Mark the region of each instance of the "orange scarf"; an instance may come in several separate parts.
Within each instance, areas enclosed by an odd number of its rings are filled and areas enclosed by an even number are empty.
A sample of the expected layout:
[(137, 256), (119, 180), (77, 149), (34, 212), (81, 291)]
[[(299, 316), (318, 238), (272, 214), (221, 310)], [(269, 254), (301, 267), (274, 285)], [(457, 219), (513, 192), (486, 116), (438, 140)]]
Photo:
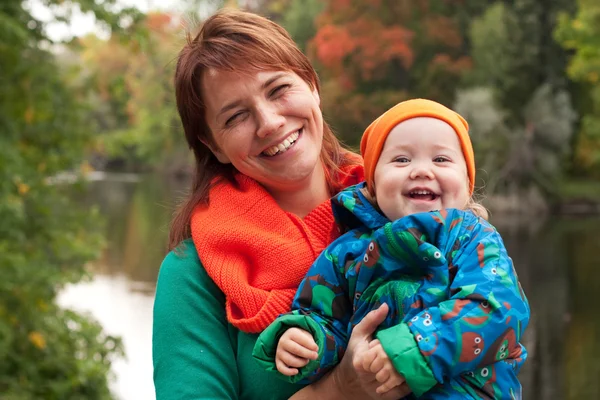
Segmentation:
[[(262, 332), (278, 315), (290, 311), (292, 301), (299, 284), (310, 266), (324, 248), (339, 236), (332, 213), (330, 201), (325, 201), (303, 218), (282, 210), (268, 192), (251, 178), (237, 174), (238, 189), (228, 182), (220, 183), (211, 189), (209, 206), (200, 206), (195, 209), (191, 219), (192, 237), (204, 268), (226, 297), (226, 310), (228, 321), (242, 331), (253, 333)], [(344, 169), (343, 186), (349, 186), (364, 180), (363, 166), (353, 166)]]

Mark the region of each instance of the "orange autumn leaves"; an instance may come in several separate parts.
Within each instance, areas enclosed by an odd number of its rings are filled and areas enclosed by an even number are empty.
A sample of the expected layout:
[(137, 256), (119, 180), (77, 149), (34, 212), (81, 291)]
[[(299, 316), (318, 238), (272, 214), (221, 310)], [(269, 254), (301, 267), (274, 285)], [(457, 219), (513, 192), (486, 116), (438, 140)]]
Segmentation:
[(365, 18), (361, 18), (344, 25), (327, 24), (319, 29), (312, 43), (317, 59), (326, 67), (336, 74), (343, 74), (345, 69), (346, 61), (359, 71), (362, 78), (368, 80), (378, 68), (395, 58), (400, 60), (407, 70), (412, 65), (414, 57), (410, 42), (414, 33), (399, 26), (386, 27), (378, 20), (372, 20)]
[(410, 97), (424, 97), (450, 104), (463, 75), (473, 67), (465, 39), (466, 29), (460, 26), (458, 17), (463, 5), (457, 0), (328, 0), (323, 10), (314, 20), (316, 32), (306, 45), (308, 55), (314, 62), (322, 81), (324, 110), (328, 120), (344, 140), (351, 145), (357, 143), (360, 134), (372, 119), (394, 104)]
[(325, 9), (315, 22), (318, 29), (308, 48), (312, 57), (324, 67), (325, 75), (334, 77), (348, 90), (354, 89), (358, 83), (385, 79), (386, 75), (400, 73), (399, 69), (409, 73), (412, 69), (430, 70), (443, 70), (454, 77), (471, 68), (471, 59), (464, 54), (464, 40), (455, 20), (443, 14), (439, 8), (433, 11), (435, 1), (422, 0), (410, 2), (393, 0), (364, 0), (360, 1), (338, 0), (330, 0)]

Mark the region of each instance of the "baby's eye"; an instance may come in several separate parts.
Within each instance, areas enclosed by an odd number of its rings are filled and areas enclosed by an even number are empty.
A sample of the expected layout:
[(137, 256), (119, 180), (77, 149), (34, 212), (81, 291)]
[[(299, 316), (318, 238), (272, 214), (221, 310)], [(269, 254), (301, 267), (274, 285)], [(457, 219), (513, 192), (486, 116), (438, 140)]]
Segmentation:
[(402, 163), (406, 163), (410, 162), (410, 159), (407, 157), (401, 156), (393, 159), (394, 162)]
[(433, 159), (434, 162), (447, 162), (450, 160), (446, 157), (442, 156), (438, 156)]

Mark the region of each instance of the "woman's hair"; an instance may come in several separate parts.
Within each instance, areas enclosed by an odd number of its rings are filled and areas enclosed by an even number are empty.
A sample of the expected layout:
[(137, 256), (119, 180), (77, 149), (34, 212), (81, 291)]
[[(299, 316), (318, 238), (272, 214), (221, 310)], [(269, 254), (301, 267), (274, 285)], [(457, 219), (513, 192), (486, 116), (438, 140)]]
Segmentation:
[[(179, 54), (174, 79), (177, 106), (189, 147), (193, 150), (195, 158), (195, 169), (190, 193), (177, 210), (172, 221), (169, 240), (169, 248), (173, 249), (183, 240), (191, 236), (190, 221), (194, 208), (200, 204), (208, 204), (210, 189), (217, 179), (225, 179), (235, 184), (234, 175), (236, 171), (232, 164), (221, 164), (204, 143), (216, 146), (206, 121), (204, 97), (209, 94), (202, 93), (202, 78), (205, 72), (212, 69), (221, 71), (238, 72), (269, 70), (292, 71), (305, 81), (311, 89), (320, 91), (319, 81), (316, 73), (306, 56), (302, 53), (286, 31), (274, 22), (255, 14), (236, 10), (221, 10), (204, 22), (198, 34), (193, 38), (187, 33), (187, 42)], [(359, 163), (359, 158), (351, 156), (341, 145), (328, 125), (324, 121), (321, 160), (325, 168), (327, 182), (331, 195), (341, 190), (339, 177), (341, 166)]]

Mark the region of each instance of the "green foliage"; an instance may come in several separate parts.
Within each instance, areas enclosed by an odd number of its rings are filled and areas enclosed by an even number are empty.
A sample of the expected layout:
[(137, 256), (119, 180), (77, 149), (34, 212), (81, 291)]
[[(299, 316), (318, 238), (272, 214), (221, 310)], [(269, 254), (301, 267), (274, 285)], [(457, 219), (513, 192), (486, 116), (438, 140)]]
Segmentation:
[(515, 191), (525, 188), (533, 182), (547, 193), (557, 194), (557, 183), (562, 176), (572, 134), (576, 115), (572, 107), (569, 94), (564, 91), (553, 91), (547, 83), (535, 91), (522, 110), (523, 125), (511, 125), (506, 111), (502, 111), (494, 99), (493, 92), (490, 88), (475, 88), (459, 91), (454, 109), (470, 121), (470, 130), (475, 151), (478, 168), (484, 171), (485, 186), (488, 193)]
[(105, 41), (92, 36), (81, 39), (79, 43), (79, 61), (83, 68), (83, 85), (94, 107), (89, 109), (89, 117), (97, 136), (96, 154), (105, 158), (125, 160), (129, 168), (141, 169), (174, 165), (173, 160), (185, 160), (185, 146), (174, 102), (174, 89), (172, 83), (175, 65), (173, 61), (181, 44), (179, 20), (167, 14), (150, 13), (135, 27), (136, 34), (128, 39), (115, 35)]
[(551, 37), (557, 23), (557, 16), (559, 12), (570, 11), (573, 7), (573, 2), (569, 0), (515, 0), (506, 8), (503, 18), (508, 36), (508, 44), (503, 58), (509, 60), (509, 67), (506, 75), (502, 77), (503, 84), (498, 94), (502, 107), (509, 111), (511, 122), (524, 124), (522, 109), (530, 99), (533, 92), (543, 85), (547, 84), (551, 86), (552, 91), (565, 89), (564, 69), (567, 61), (567, 53)]
[[(324, 115), (345, 142), (356, 146), (365, 128), (372, 120), (397, 102), (413, 97), (427, 97), (447, 104), (469, 104), (463, 111), (471, 122), (478, 164), (489, 193), (506, 192), (511, 185), (522, 191), (529, 186), (541, 186), (547, 194), (556, 180), (567, 172), (593, 174), (600, 170), (600, 100), (598, 58), (598, 6), (594, 0), (513, 0), (430, 0), (408, 1), (386, 0), (260, 0), (251, 2), (187, 0), (183, 4), (202, 11), (202, 17), (221, 6), (246, 6), (283, 24), (318, 69), (323, 89), (321, 95)], [(88, 115), (96, 135), (96, 154), (142, 168), (180, 170), (188, 159), (175, 109), (172, 85), (173, 61), (183, 42), (177, 16), (152, 13), (131, 25), (126, 35), (115, 36), (107, 41), (84, 38), (77, 49), (85, 72), (82, 82), (93, 105)], [(575, 52), (566, 76), (568, 51)], [(556, 37), (563, 47), (553, 40), (553, 32), (557, 28)], [(576, 87), (568, 78), (581, 83)], [(573, 135), (574, 125), (580, 129)]]
[(283, 16), (282, 24), (303, 51), (305, 51), (307, 43), (313, 38), (316, 32), (315, 19), (324, 9), (324, 2), (320, 0), (292, 0), (288, 8), (285, 12)]
[(469, 122), (471, 139), (474, 149), (477, 171), (477, 187), (485, 186), (487, 192), (493, 192), (499, 178), (496, 172), (501, 169), (510, 150), (511, 132), (506, 125), (506, 114), (497, 104), (494, 98), (494, 93), (490, 88), (482, 86), (459, 90), (453, 108)]
[(30, 29), (33, 20), (19, 1), (9, 0), (0, 5), (0, 18), (3, 27), (0, 31), (0, 93), (0, 224), (0, 262), (3, 278), (0, 282), (0, 389), (3, 399), (110, 399), (107, 381), (111, 358), (121, 353), (120, 340), (103, 334), (100, 326), (89, 317), (61, 308), (56, 304), (56, 294), (65, 284), (76, 282), (86, 277), (85, 263), (97, 257), (102, 241), (98, 231), (99, 218), (94, 210), (78, 210), (69, 199), (68, 191), (74, 188), (59, 185), (53, 177), (70, 170), (74, 176), (81, 175), (86, 169), (82, 161), (85, 148), (90, 140), (80, 100), (67, 83), (52, 54), (43, 49), (43, 29)]
[(508, 51), (509, 43), (509, 35), (507, 31), (508, 28), (504, 22), (507, 11), (505, 5), (499, 2), (489, 7), (483, 15), (473, 20), (470, 27), (471, 49), (471, 54), (474, 65), (473, 71), (464, 78), (468, 85), (477, 86), (487, 86), (497, 88), (496, 90), (501, 91), (506, 79), (510, 79), (510, 70), (511, 60), (506, 55)]
[(569, 64), (567, 71), (568, 75), (582, 86), (587, 102), (582, 107), (582, 118), (579, 137), (576, 146), (575, 167), (590, 175), (600, 177), (600, 139), (600, 5), (597, 1), (580, 0), (578, 13), (571, 17), (566, 13), (560, 14), (559, 25), (555, 33), (557, 40), (566, 48), (575, 52)]

